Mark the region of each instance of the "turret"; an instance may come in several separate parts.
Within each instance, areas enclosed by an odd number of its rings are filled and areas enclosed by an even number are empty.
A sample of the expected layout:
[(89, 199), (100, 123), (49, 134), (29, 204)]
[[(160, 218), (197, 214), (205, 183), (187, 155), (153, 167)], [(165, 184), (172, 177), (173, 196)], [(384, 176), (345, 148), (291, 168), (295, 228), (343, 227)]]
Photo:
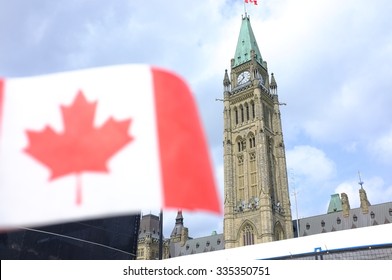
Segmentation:
[(341, 200), (343, 215), (343, 217), (347, 218), (348, 216), (349, 218), (350, 210), (350, 205), (348, 197), (346, 193), (341, 193)]
[(224, 91), (225, 95), (230, 92), (231, 88), (230, 89), (231, 84), (227, 70), (226, 68), (225, 73), (223, 81)]
[(273, 72), (271, 75), (270, 86), (270, 90), (272, 95), (277, 95), (277, 85)]
[(360, 203), (360, 207), (362, 211), (363, 214), (367, 214), (369, 211), (369, 206), (371, 205), (367, 197), (367, 195), (365, 190), (363, 187), (364, 183), (361, 178), (360, 172), (358, 172), (359, 179), (359, 183), (358, 184), (362, 187), (359, 189)]
[(179, 241), (181, 236), (182, 230), (184, 228), (182, 212), (183, 211), (179, 210), (176, 217), (176, 222), (174, 227), (170, 236), (172, 240), (172, 242), (177, 242)]
[(367, 197), (366, 191), (362, 187), (359, 189), (360, 203), (360, 207), (362, 211), (363, 214), (367, 214), (369, 211), (369, 206), (371, 205)]

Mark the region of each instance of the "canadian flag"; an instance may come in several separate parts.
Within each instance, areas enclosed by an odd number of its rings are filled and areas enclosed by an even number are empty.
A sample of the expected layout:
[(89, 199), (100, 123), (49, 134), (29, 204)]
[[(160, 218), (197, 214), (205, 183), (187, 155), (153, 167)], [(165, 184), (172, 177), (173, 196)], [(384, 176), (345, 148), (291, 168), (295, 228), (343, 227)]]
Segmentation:
[(90, 218), (128, 214), (142, 209), (177, 208), (192, 210), (202, 210), (220, 213), (220, 205), (207, 146), (195, 103), (189, 88), (183, 80), (169, 71), (144, 65), (123, 65), (24, 78), (0, 79), (0, 228), (10, 228), (19, 226), (42, 225)]
[(245, 3), (253, 3), (254, 5), (258, 5), (257, 0), (245, 0)]

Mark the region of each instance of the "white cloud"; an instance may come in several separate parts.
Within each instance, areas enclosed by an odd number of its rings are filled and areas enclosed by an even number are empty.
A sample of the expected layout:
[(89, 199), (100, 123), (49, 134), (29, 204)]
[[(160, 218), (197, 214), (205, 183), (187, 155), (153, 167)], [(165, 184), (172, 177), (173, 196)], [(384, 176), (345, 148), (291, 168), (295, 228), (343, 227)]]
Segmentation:
[(293, 171), (296, 176), (300, 176), (303, 180), (308, 181), (312, 183), (318, 183), (323, 182), (330, 180), (334, 177), (336, 172), (336, 168), (334, 162), (330, 159), (327, 156), (323, 151), (314, 147), (308, 146), (297, 146), (292, 149), (286, 152), (287, 162), (288, 169)]
[(321, 203), (329, 199), (330, 191), (333, 181), (336, 176), (336, 164), (327, 156), (325, 152), (312, 146), (303, 145), (301, 146), (296, 146), (286, 152), (291, 202), (292, 217), (296, 218), (297, 209), (300, 217), (305, 217), (312, 216), (316, 214), (325, 213), (327, 208)]
[(388, 107), (392, 102), (390, 91), (392, 84), (388, 70), (392, 62), (392, 23), (385, 11), (392, 8), (392, 1), (378, 1), (377, 5), (369, 5), (365, 2), (351, 0), (342, 2), (337, 0), (325, 1), (298, 0), (294, 1), (274, 1), (266, 4), (270, 9), (270, 16), (256, 20), (257, 25), (252, 23), (264, 37), (261, 41), (262, 54), (269, 63), (269, 68), (275, 72), (278, 82), (280, 97), (288, 106), (284, 108), (283, 115), (286, 140), (299, 140), (303, 134), (320, 144), (327, 143), (347, 147), (354, 142), (366, 145), (369, 140), (369, 135), (376, 136), (388, 127), (392, 112)]
[(371, 152), (377, 159), (387, 163), (392, 163), (392, 130), (390, 130), (383, 135), (379, 138), (376, 138), (374, 142), (369, 144), (369, 149)]

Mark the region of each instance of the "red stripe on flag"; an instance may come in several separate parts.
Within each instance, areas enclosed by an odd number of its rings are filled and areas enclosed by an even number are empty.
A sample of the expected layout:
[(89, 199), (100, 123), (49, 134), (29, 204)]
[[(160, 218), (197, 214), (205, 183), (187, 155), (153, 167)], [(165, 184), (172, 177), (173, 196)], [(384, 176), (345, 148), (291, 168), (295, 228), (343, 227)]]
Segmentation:
[(0, 138), (2, 134), (2, 123), (3, 111), (4, 95), (5, 82), (4, 80), (0, 78)]
[(245, 3), (253, 3), (254, 5), (258, 5), (257, 0), (245, 0)]
[(171, 73), (156, 68), (152, 68), (155, 97), (156, 114), (163, 185), (163, 203), (165, 207), (187, 209), (191, 210), (200, 209), (221, 213), (220, 205), (217, 192), (207, 145), (194, 99), (188, 87), (183, 80)]

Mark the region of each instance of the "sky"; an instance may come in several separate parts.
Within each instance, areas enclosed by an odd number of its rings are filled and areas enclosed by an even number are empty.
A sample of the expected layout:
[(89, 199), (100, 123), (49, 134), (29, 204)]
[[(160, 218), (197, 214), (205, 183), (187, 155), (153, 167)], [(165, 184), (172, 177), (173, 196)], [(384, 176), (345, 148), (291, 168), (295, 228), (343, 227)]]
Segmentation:
[[(263, 59), (268, 62), (269, 73), (274, 73), (278, 86), (279, 101), (288, 105), (280, 107), (286, 153), (293, 219), (312, 216), (326, 213), (330, 197), (334, 193), (347, 192), (352, 208), (359, 207), (359, 170), (370, 204), (392, 201), (392, 70), (392, 22), (391, 18), (392, 0), (367, 1), (363, 0), (259, 0), (257, 7), (248, 3), (246, 7)], [(130, 63), (145, 63), (171, 69), (186, 79), (195, 96), (206, 135), (221, 199), (223, 199), (223, 104), (215, 99), (223, 98), (223, 80), (225, 68), (230, 70), (230, 61), (234, 54), (244, 9), (243, 0), (164, 1), (154, 0), (145, 1), (119, 0), (106, 1), (80, 0), (55, 1), (47, 0), (24, 1), (20, 0), (0, 0), (0, 77), (20, 77), (85, 68)], [(192, 237), (199, 237), (223, 231), (223, 216), (209, 213), (184, 211), (184, 223)], [(167, 238), (174, 226), (176, 210), (164, 211), (164, 234)], [(159, 214), (156, 209), (144, 209), (144, 214)]]

